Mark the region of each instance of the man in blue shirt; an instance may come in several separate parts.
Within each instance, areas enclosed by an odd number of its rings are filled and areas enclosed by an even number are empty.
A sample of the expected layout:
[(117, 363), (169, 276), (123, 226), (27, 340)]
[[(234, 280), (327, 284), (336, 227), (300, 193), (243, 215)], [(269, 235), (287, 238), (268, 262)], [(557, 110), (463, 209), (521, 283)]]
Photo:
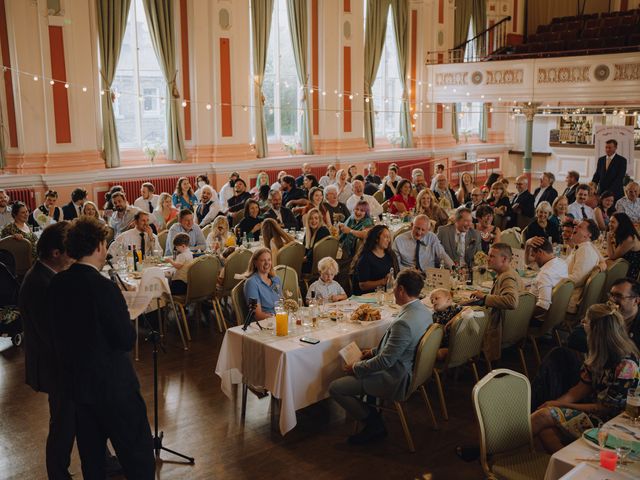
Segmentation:
[(173, 251), (173, 238), (179, 233), (185, 233), (189, 235), (190, 241), (190, 248), (195, 249), (199, 249), (203, 251), (206, 249), (206, 240), (199, 226), (194, 223), (193, 212), (188, 209), (182, 209), (179, 214), (179, 221), (170, 227), (167, 237), (165, 251), (165, 255), (171, 255)]
[(433, 232), (430, 232), (430, 219), (425, 215), (417, 215), (414, 220), (411, 231), (406, 232), (399, 235), (395, 238), (392, 248), (397, 257), (400, 269), (415, 268), (423, 272), (428, 268), (434, 268), (442, 265), (446, 268), (450, 268), (454, 265), (452, 259), (448, 256), (438, 238)]

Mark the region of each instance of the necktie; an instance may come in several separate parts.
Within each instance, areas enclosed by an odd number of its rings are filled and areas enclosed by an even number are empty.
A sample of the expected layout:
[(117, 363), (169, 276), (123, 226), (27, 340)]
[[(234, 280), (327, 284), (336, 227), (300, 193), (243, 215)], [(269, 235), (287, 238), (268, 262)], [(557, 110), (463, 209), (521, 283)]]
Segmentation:
[(140, 247), (143, 260), (144, 259), (146, 251), (145, 238), (145, 233), (143, 232), (141, 233), (140, 234), (141, 242)]
[(459, 258), (460, 264), (464, 263), (464, 258), (465, 248), (464, 243), (462, 239), (462, 233), (458, 232), (457, 235), (456, 249), (458, 258)]
[(586, 213), (585, 208), (583, 205), (581, 208), (581, 212), (584, 220), (587, 220), (588, 218)]
[(153, 206), (151, 201), (148, 202), (149, 213), (152, 213), (153, 211)]
[(417, 270), (422, 271), (422, 269), (420, 263), (420, 250), (421, 242), (420, 240), (416, 240), (415, 255), (415, 266)]
[(606, 157), (605, 170), (609, 170), (608, 169), (611, 163), (612, 159), (613, 158), (608, 156)]

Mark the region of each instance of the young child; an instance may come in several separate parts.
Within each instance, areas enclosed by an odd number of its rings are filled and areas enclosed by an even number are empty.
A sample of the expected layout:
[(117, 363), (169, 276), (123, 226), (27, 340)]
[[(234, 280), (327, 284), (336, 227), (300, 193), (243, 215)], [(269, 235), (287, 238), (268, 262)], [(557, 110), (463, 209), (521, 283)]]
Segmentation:
[(451, 321), (455, 316), (463, 310), (461, 306), (453, 304), (452, 294), (449, 290), (442, 288), (437, 288), (432, 291), (430, 295), (430, 300), (434, 310), (432, 318), (434, 323), (438, 323), (444, 326), (444, 335), (442, 340), (441, 347), (438, 351), (437, 358), (438, 361), (444, 360), (448, 353), (448, 348), (449, 332)]
[(340, 284), (333, 279), (338, 272), (338, 264), (332, 257), (324, 257), (318, 263), (318, 269), (320, 273), (320, 279), (314, 282), (309, 288), (307, 294), (307, 301), (309, 301), (313, 291), (315, 294), (316, 298), (322, 298), (330, 302), (335, 302), (344, 300), (348, 297)]
[(190, 239), (188, 234), (184, 233), (178, 233), (173, 240), (173, 245), (175, 254), (175, 259), (168, 257), (165, 258), (176, 270), (171, 280), (170, 284), (171, 294), (186, 294), (187, 290), (187, 277), (188, 267), (193, 259), (193, 255), (189, 248)]

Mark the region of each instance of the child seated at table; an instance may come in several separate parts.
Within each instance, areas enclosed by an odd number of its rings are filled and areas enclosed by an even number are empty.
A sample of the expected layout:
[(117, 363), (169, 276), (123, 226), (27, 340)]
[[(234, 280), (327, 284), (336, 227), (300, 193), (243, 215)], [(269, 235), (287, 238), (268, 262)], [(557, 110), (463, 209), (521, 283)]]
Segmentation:
[(432, 318), (434, 323), (444, 325), (444, 333), (440, 349), (438, 351), (437, 360), (442, 362), (447, 356), (448, 352), (449, 332), (452, 320), (459, 313), (463, 310), (463, 307), (454, 304), (451, 291), (443, 288), (435, 288), (430, 295), (430, 300), (434, 310)]
[(165, 258), (176, 270), (172, 277), (170, 284), (170, 289), (172, 294), (186, 294), (187, 290), (187, 276), (189, 264), (193, 261), (193, 255), (189, 247), (190, 241), (189, 235), (185, 233), (179, 233), (174, 237), (173, 242), (174, 254), (175, 258), (167, 257)]
[(333, 279), (339, 271), (338, 263), (331, 257), (324, 257), (318, 263), (318, 269), (321, 277), (309, 287), (306, 298), (308, 302), (312, 296), (313, 291), (315, 294), (315, 298), (322, 298), (327, 301), (332, 302), (336, 302), (347, 299), (347, 295), (341, 285)]

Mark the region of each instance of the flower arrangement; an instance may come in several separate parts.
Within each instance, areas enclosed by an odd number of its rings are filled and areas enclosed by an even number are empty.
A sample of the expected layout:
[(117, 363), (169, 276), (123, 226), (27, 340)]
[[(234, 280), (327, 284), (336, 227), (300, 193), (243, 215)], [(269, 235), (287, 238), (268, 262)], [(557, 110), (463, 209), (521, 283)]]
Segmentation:
[(157, 144), (153, 145), (148, 144), (143, 147), (143, 151), (144, 153), (147, 157), (152, 165), (153, 165), (155, 157), (160, 153), (162, 153), (162, 148), (161, 146)]
[(291, 155), (293, 155), (297, 153), (300, 148), (301, 150), (301, 144), (296, 140), (298, 139), (290, 139), (286, 140), (283, 140), (281, 149), (287, 152)]
[(397, 147), (401, 145), (404, 139), (403, 135), (389, 134), (387, 136), (388, 141), (395, 147)]

